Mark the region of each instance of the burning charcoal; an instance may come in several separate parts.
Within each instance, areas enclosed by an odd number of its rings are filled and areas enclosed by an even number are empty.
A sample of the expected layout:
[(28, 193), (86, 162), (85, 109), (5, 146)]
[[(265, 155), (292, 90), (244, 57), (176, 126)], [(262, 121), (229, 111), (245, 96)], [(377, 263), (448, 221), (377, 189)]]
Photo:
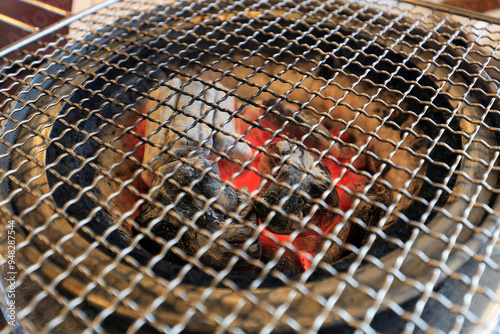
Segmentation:
[(293, 109), (281, 102), (277, 102), (273, 99), (262, 103), (267, 107), (273, 107), (272, 111), (267, 112), (263, 109), (250, 106), (245, 107), (244, 114), (250, 120), (255, 120), (266, 114), (259, 122), (263, 126), (276, 130), (281, 129), (280, 134), (285, 135), (289, 138), (298, 140), (304, 143), (308, 147), (315, 148), (321, 151), (328, 150), (333, 156), (338, 157), (340, 153), (339, 145), (334, 140), (329, 130), (321, 123), (319, 118), (312, 111), (305, 109), (298, 111)]
[(274, 110), (278, 112), (269, 112), (264, 119), (269, 122), (269, 126), (274, 129), (281, 128), (285, 120), (287, 123), (281, 132), (290, 138), (302, 140), (305, 145), (322, 151), (326, 149), (330, 150), (333, 156), (338, 156), (339, 152), (338, 144), (334, 144), (333, 137), (327, 127), (320, 123), (320, 119), (311, 110), (303, 109), (299, 112), (292, 109), (283, 103), (276, 103), (276, 100), (270, 100), (263, 103), (268, 107), (275, 106)]
[(359, 219), (358, 221), (351, 219), (351, 232), (349, 236), (349, 242), (358, 247), (362, 245), (368, 234), (366, 227), (378, 225), (385, 214), (384, 207), (388, 207), (392, 202), (392, 193), (383, 185), (375, 182), (365, 194), (369, 201), (361, 200), (355, 209), (351, 217)]
[[(184, 157), (195, 151), (201, 155), (208, 157), (211, 153), (208, 147), (212, 147), (218, 151), (225, 152), (232, 158), (244, 161), (250, 159), (252, 153), (250, 148), (247, 144), (237, 141), (237, 134), (234, 128), (234, 123), (230, 116), (235, 107), (234, 98), (226, 96), (222, 90), (211, 88), (197, 81), (187, 83), (179, 78), (174, 78), (150, 93), (151, 97), (162, 102), (150, 100), (144, 108), (149, 112), (149, 116), (153, 121), (147, 120), (145, 136), (155, 145), (146, 145), (144, 152), (143, 164), (149, 164), (157, 159), (166, 160), (162, 155), (174, 155), (180, 157)], [(141, 175), (147, 185), (151, 184), (153, 176), (150, 172), (146, 172)], [(213, 107), (218, 104), (218, 108)]]
[(305, 269), (299, 254), (288, 249), (284, 250), (282, 255), (278, 259), (276, 255), (283, 246), (273, 241), (265, 236), (261, 236), (262, 254), (261, 259), (264, 263), (268, 263), (270, 261), (275, 261), (275, 264), (273, 265), (273, 269), (278, 271), (289, 276), (295, 276), (300, 274), (305, 271)]
[[(365, 227), (378, 225), (385, 213), (384, 206), (388, 207), (392, 201), (391, 193), (383, 184), (375, 183), (366, 191), (366, 196), (369, 201), (361, 200), (352, 214), (350, 219), (340, 231), (337, 235), (339, 239), (356, 247), (361, 247), (369, 233)], [(323, 261), (331, 264), (341, 258), (345, 255), (345, 248), (334, 242), (328, 250), (323, 259)], [(360, 183), (351, 186), (355, 190), (361, 191), (366, 187), (367, 183)], [(352, 218), (357, 218), (358, 220)]]
[[(141, 226), (150, 228), (152, 233), (167, 240), (175, 239), (178, 233), (182, 234), (177, 246), (190, 255), (195, 255), (201, 248), (207, 248), (199, 260), (214, 268), (225, 268), (230, 258), (234, 256), (234, 250), (239, 248), (255, 233), (254, 229), (258, 224), (253, 208), (250, 204), (244, 209), (239, 208), (248, 196), (239, 194), (220, 180), (208, 159), (212, 154), (210, 147), (227, 153), (232, 158), (243, 160), (249, 159), (251, 155), (250, 147), (243, 143), (237, 142), (230, 114), (235, 103), (220, 90), (206, 86), (199, 82), (194, 81), (187, 83), (178, 78), (174, 78), (165, 85), (152, 92), (151, 96), (161, 103), (151, 100), (146, 105), (151, 120), (147, 120), (145, 134), (153, 144), (145, 147), (143, 163), (148, 165), (155, 173), (144, 172), (141, 176), (146, 184), (151, 186), (148, 196), (153, 200), (144, 205), (136, 220)], [(256, 259), (260, 257), (260, 245), (257, 241), (245, 251), (249, 256)], [(158, 252), (162, 248), (159, 244), (151, 240), (144, 246), (154, 252)], [(238, 270), (251, 270), (252, 266), (245, 262), (237, 263)], [(229, 248), (221, 244), (222, 240), (230, 244)], [(215, 198), (214, 202), (207, 206), (208, 201)], [(217, 109), (212, 105), (219, 103)]]
[[(149, 228), (153, 234), (162, 237), (167, 241), (175, 238), (182, 233), (180, 240), (176, 245), (188, 254), (193, 255), (202, 248), (209, 246), (200, 259), (204, 264), (218, 269), (226, 267), (230, 259), (243, 244), (254, 235), (258, 222), (253, 208), (250, 204), (238, 213), (238, 209), (246, 199), (246, 195), (238, 193), (218, 179), (210, 175), (207, 171), (213, 172), (210, 162), (201, 156), (186, 158), (187, 163), (177, 159), (158, 168), (158, 173), (153, 180), (149, 197), (153, 200), (145, 204), (137, 219), (139, 225)], [(244, 250), (251, 258), (258, 259), (260, 255), (260, 245), (257, 239), (248, 249)], [(145, 247), (154, 253), (161, 251), (161, 246), (150, 239)], [(254, 267), (245, 262), (239, 261), (235, 268), (240, 271), (251, 271)], [(219, 243), (223, 240), (230, 244), (229, 249)], [(216, 198), (213, 204), (207, 205), (208, 199)], [(213, 242), (211, 237), (220, 233)], [(186, 232), (179, 232), (187, 226)]]
[[(146, 137), (149, 136), (149, 140), (154, 143), (161, 143), (166, 142), (166, 138), (169, 133), (169, 129), (165, 127), (161, 127), (162, 124), (168, 123), (174, 112), (172, 109), (161, 105), (156, 102), (151, 100), (146, 105), (145, 110), (151, 113), (148, 115), (159, 123), (148, 121), (146, 123)], [(150, 97), (158, 99), (168, 101), (168, 104), (177, 105), (179, 95), (165, 86), (161, 86), (157, 89), (150, 93)], [(143, 161), (146, 164), (152, 161), (154, 158), (159, 156), (162, 148), (162, 145), (157, 146), (145, 145)], [(174, 78), (167, 83), (174, 87), (180, 87), (182, 81), (178, 78)], [(151, 184), (151, 179), (148, 179), (148, 184)]]
[(246, 143), (238, 141), (232, 136), (224, 133), (232, 134), (236, 137), (239, 136), (236, 130), (234, 120), (229, 117), (232, 112), (236, 109), (236, 103), (234, 97), (229, 96), (225, 98), (225, 93), (214, 89), (212, 91), (216, 93), (214, 101), (220, 101), (219, 104), (220, 109), (216, 109), (214, 112), (213, 123), (212, 123), (215, 127), (219, 127), (223, 132), (218, 131), (214, 137), (214, 148), (219, 151), (227, 153), (230, 158), (246, 161), (250, 159), (252, 155), (252, 152), (250, 148)]
[[(311, 213), (313, 206), (318, 203), (317, 199), (324, 198), (325, 203), (331, 208), (340, 206), (339, 197), (336, 190), (329, 191), (331, 176), (329, 170), (310, 153), (285, 141), (282, 141), (268, 145), (268, 153), (277, 155), (282, 158), (268, 156), (262, 157), (259, 168), (262, 173), (273, 174), (276, 182), (268, 181), (265, 185), (255, 201), (256, 213), (264, 223), (270, 217), (267, 227), (271, 232), (278, 234), (289, 234), (296, 230), (300, 229), (304, 218)], [(322, 230), (326, 230), (334, 223), (337, 216), (330, 210), (320, 205), (306, 225), (313, 225)], [(287, 214), (283, 214), (269, 206), (278, 206)], [(300, 181), (300, 185), (292, 192), (289, 187), (295, 186)], [(272, 170), (279, 165), (278, 171)]]
[(366, 196), (369, 200), (369, 202), (362, 200), (357, 206), (352, 216), (358, 218), (368, 226), (374, 226), (378, 224), (385, 213), (383, 206), (388, 207), (392, 201), (391, 192), (383, 185), (378, 183), (374, 183), (367, 192)]

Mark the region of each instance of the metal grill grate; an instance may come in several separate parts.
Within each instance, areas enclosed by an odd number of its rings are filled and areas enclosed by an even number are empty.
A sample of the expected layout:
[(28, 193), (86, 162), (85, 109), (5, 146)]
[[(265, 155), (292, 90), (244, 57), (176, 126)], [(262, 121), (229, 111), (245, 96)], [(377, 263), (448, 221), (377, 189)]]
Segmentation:
[(2, 71), (2, 129), (0, 139), (0, 168), (3, 310), (14, 331), (39, 333), (70, 332), (313, 332), (455, 332), (493, 328), (498, 317), (498, 165), (498, 25), (441, 9), (397, 2), (288, 1), (258, 2), (127, 1), (112, 4), (92, 15), (72, 18), (76, 26), (66, 35), (19, 60), (8, 50), (3, 54), (14, 59)]

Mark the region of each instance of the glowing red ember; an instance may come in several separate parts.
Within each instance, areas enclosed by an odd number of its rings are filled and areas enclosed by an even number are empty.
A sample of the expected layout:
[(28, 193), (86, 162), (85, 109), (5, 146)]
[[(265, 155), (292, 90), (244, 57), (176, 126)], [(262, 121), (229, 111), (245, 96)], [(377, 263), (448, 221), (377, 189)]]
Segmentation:
[[(323, 249), (328, 234), (340, 219), (339, 215), (333, 215), (329, 223), (320, 225), (321, 231), (306, 229), (298, 234), (279, 234), (271, 232), (268, 228), (263, 228), (260, 238), (262, 250), (261, 260), (267, 262), (277, 260), (276, 269), (289, 274), (298, 274), (310, 268), (312, 258)], [(265, 126), (270, 124), (262, 115), (262, 109), (247, 106), (241, 113), (247, 121), (238, 119), (236, 129), (241, 134), (247, 133), (243, 138), (258, 148), (252, 148), (253, 154), (253, 161), (240, 173), (236, 177), (223, 173), (225, 161), (221, 160), (219, 164), (221, 175), (225, 180), (230, 180), (235, 188), (247, 187), (254, 197), (258, 195), (266, 181), (262, 174), (262, 160), (269, 145), (284, 139), (277, 137), (276, 129)], [(345, 212), (351, 208), (354, 199), (352, 194), (367, 184), (367, 179), (339, 165), (333, 161), (332, 157), (341, 162), (349, 162), (344, 159), (327, 154), (321, 162), (330, 170), (332, 180), (336, 180), (336, 188), (340, 201), (340, 209)], [(329, 246), (325, 256), (336, 259), (342, 256), (343, 251), (340, 245), (334, 244)], [(347, 239), (348, 229), (344, 229), (336, 236), (343, 240)], [(248, 123), (253, 121), (258, 122), (259, 127)], [(298, 133), (296, 137), (291, 139), (299, 140), (302, 134)], [(350, 192), (345, 191), (341, 186), (345, 186)], [(290, 138), (290, 133), (285, 134)]]

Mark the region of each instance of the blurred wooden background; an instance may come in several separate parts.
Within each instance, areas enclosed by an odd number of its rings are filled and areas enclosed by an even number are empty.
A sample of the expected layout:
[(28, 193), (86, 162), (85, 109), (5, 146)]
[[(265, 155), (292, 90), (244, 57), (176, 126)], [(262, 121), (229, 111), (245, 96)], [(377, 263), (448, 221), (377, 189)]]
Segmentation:
[(436, 1), (449, 5), (469, 10), (483, 13), (492, 10), (500, 8), (500, 0), (445, 0), (441, 1)]

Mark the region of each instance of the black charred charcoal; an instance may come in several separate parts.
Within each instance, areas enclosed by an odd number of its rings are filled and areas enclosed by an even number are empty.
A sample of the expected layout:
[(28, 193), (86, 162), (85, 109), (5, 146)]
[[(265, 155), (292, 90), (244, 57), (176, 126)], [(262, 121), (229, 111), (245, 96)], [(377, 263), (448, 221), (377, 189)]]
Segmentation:
[(294, 252), (289, 249), (285, 249), (279, 258), (276, 257), (277, 253), (283, 247), (279, 244), (265, 238), (262, 240), (261, 238), (262, 250), (261, 259), (264, 263), (268, 263), (270, 261), (274, 261), (273, 269), (278, 271), (290, 277), (298, 275), (304, 271), (304, 267), (299, 258), (298, 254)]
[[(159, 175), (154, 177), (151, 187), (150, 197), (160, 205), (148, 201), (143, 207), (137, 219), (139, 225), (150, 228), (153, 234), (163, 238), (167, 241), (176, 237), (180, 229), (187, 226), (188, 228), (179, 241), (177, 246), (190, 255), (194, 255), (199, 249), (210, 243), (210, 247), (201, 257), (201, 261), (208, 266), (218, 269), (225, 268), (237, 249), (245, 242), (255, 234), (255, 228), (259, 225), (252, 204), (248, 206), (240, 212), (236, 213), (238, 207), (244, 200), (245, 195), (238, 193), (218, 179), (209, 175), (206, 171), (211, 169), (209, 161), (202, 157), (192, 157), (187, 159), (190, 164), (177, 160), (160, 166), (157, 171)], [(252, 258), (259, 259), (261, 250), (258, 240), (244, 251)], [(231, 246), (232, 250), (210, 240), (208, 235), (222, 231), (216, 240), (226, 240)], [(149, 239), (143, 246), (153, 253), (161, 251), (161, 245)], [(253, 266), (243, 261), (239, 261), (234, 269), (240, 271), (253, 271)], [(175, 203), (175, 207), (162, 216), (163, 208)], [(208, 199), (217, 197), (214, 204), (208, 205), (204, 197)], [(220, 207), (215, 208), (216, 204)]]
[(342, 258), (346, 255), (346, 250), (344, 246), (344, 242), (350, 242), (351, 236), (356, 233), (352, 227), (353, 223), (349, 222), (344, 225), (336, 235), (336, 237), (342, 241), (342, 245), (336, 242), (332, 242), (325, 255), (323, 258), (324, 262), (331, 264)]
[[(375, 182), (367, 191), (366, 196), (370, 201), (361, 200), (354, 211), (350, 219), (340, 231), (337, 236), (341, 240), (358, 248), (362, 246), (366, 239), (369, 233), (367, 227), (377, 225), (385, 214), (384, 206), (387, 207), (391, 204), (392, 200), (391, 192), (383, 185)], [(327, 252), (323, 260), (324, 261), (331, 264), (346, 255), (345, 247), (334, 242)]]
[[(315, 164), (317, 159), (308, 151), (284, 141), (269, 144), (267, 148), (270, 154), (275, 154), (282, 158), (265, 155), (261, 160), (259, 166), (260, 171), (269, 174), (275, 166), (281, 165), (273, 175), (276, 182), (268, 181), (254, 202), (258, 216), (264, 223), (268, 215), (274, 211), (274, 215), (269, 222), (267, 228), (272, 232), (278, 234), (289, 234), (300, 228), (302, 219), (311, 213), (312, 206), (320, 202), (314, 200), (321, 198), (327, 192), (329, 193), (324, 200), (329, 207), (340, 207), (339, 195), (336, 190), (329, 191), (331, 177), (330, 170), (320, 162)], [(316, 226), (322, 230), (326, 229), (334, 223), (337, 215), (330, 210), (320, 206), (307, 224)], [(270, 205), (279, 206), (286, 212), (286, 216), (272, 209)], [(291, 194), (289, 189), (299, 182), (301, 183)], [(303, 194), (307, 194), (309, 198)]]
[(295, 253), (287, 249), (281, 256), (273, 267), (273, 269), (278, 271), (290, 277), (295, 277), (299, 275), (305, 271), (304, 267)]
[(391, 192), (383, 184), (375, 183), (367, 191), (366, 196), (369, 200), (369, 202), (362, 200), (360, 201), (352, 215), (352, 218), (358, 218), (363, 224), (351, 219), (351, 232), (349, 236), (349, 242), (358, 247), (362, 245), (368, 235), (367, 227), (377, 225), (385, 214), (384, 206), (387, 207), (391, 204), (392, 200)]
[(357, 206), (353, 214), (354, 217), (358, 218), (362, 221), (368, 226), (372, 226), (377, 225), (385, 213), (384, 206), (388, 207), (392, 201), (391, 192), (383, 185), (378, 183), (374, 183), (367, 191), (366, 196), (369, 200), (369, 202), (362, 200)]

